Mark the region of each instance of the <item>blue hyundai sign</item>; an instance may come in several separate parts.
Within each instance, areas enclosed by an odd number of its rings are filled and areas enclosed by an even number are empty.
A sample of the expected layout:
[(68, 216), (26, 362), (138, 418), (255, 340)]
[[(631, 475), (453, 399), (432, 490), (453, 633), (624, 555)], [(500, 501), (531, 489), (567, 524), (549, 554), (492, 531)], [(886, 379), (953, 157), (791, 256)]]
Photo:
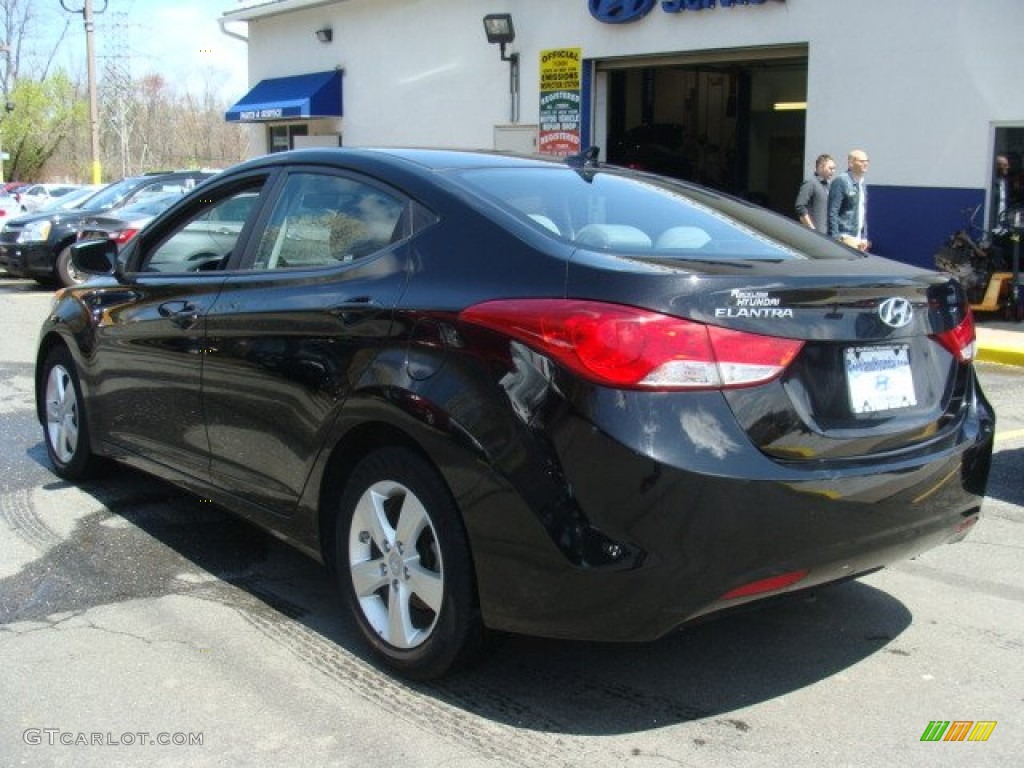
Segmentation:
[(589, 0), (589, 9), (592, 16), (602, 22), (615, 24), (632, 22), (647, 15), (653, 8), (658, 0)]
[[(611, 24), (629, 23), (643, 18), (659, 4), (658, 0), (588, 0), (588, 5), (591, 15), (599, 21)], [(711, 9), (720, 6), (724, 8), (749, 5), (763, 5), (769, 0), (661, 0), (660, 4), (663, 11), (667, 13), (677, 13), (688, 10), (695, 11)], [(785, 0), (775, 0), (780, 3)]]

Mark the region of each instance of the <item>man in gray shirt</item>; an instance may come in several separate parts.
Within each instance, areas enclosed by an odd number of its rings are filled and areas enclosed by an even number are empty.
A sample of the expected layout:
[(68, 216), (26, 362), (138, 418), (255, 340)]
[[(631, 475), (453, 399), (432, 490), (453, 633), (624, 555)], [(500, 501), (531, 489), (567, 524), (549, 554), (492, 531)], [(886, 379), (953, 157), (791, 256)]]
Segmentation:
[(827, 234), (827, 208), (829, 184), (836, 171), (836, 166), (832, 156), (823, 153), (816, 158), (814, 175), (802, 183), (799, 189), (795, 205), (796, 214), (801, 222), (809, 228), (815, 229), (822, 234)]

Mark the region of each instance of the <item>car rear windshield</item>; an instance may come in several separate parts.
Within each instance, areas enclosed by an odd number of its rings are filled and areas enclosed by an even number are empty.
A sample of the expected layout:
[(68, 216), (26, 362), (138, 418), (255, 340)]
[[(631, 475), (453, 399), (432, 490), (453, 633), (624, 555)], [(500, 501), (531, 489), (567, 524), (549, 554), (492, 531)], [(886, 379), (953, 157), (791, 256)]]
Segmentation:
[(471, 169), (456, 174), (466, 187), (489, 202), (549, 234), (586, 248), (616, 253), (649, 255), (660, 259), (714, 261), (737, 260), (759, 260), (780, 261), (797, 259), (856, 258), (857, 254), (787, 218), (732, 197), (687, 184), (615, 170), (571, 169), (554, 165), (550, 168), (493, 169)]

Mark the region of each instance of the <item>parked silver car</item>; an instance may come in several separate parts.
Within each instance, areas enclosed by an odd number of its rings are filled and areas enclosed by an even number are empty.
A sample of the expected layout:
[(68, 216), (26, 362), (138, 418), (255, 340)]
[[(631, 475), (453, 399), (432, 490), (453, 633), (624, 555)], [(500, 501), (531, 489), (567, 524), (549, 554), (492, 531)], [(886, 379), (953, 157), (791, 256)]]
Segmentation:
[(73, 184), (49, 184), (43, 183), (34, 185), (18, 190), (17, 195), (24, 212), (31, 212), (36, 210), (45, 203), (55, 198), (61, 197), (80, 188), (83, 185)]

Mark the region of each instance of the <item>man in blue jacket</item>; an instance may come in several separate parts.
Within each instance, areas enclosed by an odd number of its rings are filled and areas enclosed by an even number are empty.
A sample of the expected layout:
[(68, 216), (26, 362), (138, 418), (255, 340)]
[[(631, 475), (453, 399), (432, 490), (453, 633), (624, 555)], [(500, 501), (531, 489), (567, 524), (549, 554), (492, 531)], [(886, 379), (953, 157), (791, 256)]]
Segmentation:
[(869, 162), (866, 151), (854, 149), (849, 152), (848, 159), (848, 170), (835, 178), (829, 187), (828, 204), (828, 236), (865, 252), (870, 247), (867, 224), (867, 191), (864, 179)]

